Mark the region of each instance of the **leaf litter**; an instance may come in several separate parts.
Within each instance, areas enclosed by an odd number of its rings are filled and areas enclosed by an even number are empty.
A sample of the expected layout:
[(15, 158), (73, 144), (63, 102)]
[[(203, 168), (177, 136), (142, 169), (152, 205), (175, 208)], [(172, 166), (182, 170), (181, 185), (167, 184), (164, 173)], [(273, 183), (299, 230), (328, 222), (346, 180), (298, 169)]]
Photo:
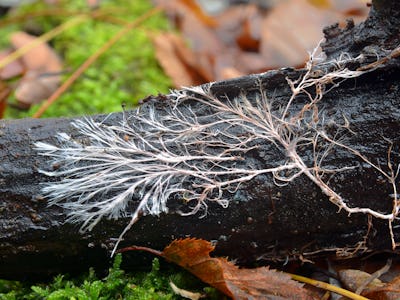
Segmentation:
[(233, 299), (319, 299), (314, 293), (304, 288), (302, 284), (291, 279), (290, 275), (264, 267), (249, 269), (239, 268), (225, 258), (214, 258), (209, 255), (215, 248), (210, 242), (200, 239), (186, 238), (188, 239), (175, 240), (161, 252), (156, 250), (144, 247), (130, 247), (122, 249), (121, 252), (133, 250), (144, 250), (164, 258), (168, 261), (182, 267), (197, 277), (204, 282), (212, 286)]
[[(321, 299), (322, 295), (319, 291), (325, 290), (347, 297), (342, 299), (352, 299), (356, 300), (379, 299), (391, 300), (400, 299), (400, 270), (398, 264), (392, 264), (392, 260), (388, 259), (385, 265), (372, 274), (358, 270), (354, 270), (345, 268), (341, 269), (340, 264), (335, 264), (333, 271), (337, 270), (339, 282), (348, 289), (310, 278), (271, 269), (267, 266), (255, 268), (240, 268), (223, 257), (211, 257), (210, 253), (216, 248), (209, 241), (193, 238), (186, 238), (173, 241), (161, 251), (146, 247), (138, 246), (125, 247), (117, 252), (138, 251), (145, 251), (160, 257), (185, 269), (206, 283), (233, 299)], [(174, 285), (173, 290), (183, 297), (191, 299), (198, 299), (204, 296), (200, 294), (181, 289)], [(373, 269), (377, 267), (373, 263), (358, 260), (360, 268)], [(378, 280), (383, 275), (391, 279)], [(318, 291), (311, 286), (318, 287)], [(322, 299), (326, 299), (327, 293)], [(333, 277), (333, 274), (327, 276)]]
[[(318, 0), (297, 0), (275, 1), (275, 5), (270, 9), (266, 9), (253, 3), (229, 6), (222, 11), (215, 14), (209, 14), (194, 0), (154, 0), (156, 4), (161, 6), (177, 29), (186, 43), (181, 41), (177, 44), (176, 37), (166, 33), (161, 33), (153, 38), (158, 59), (165, 72), (170, 75), (176, 87), (200, 84), (198, 79), (203, 78), (201, 83), (222, 80), (249, 74), (262, 72), (282, 67), (302, 67), (308, 57), (308, 53), (323, 37), (322, 28), (337, 22), (344, 25), (346, 20), (351, 17), (358, 23), (366, 17), (368, 10), (365, 1), (360, 0), (340, 1)], [(186, 75), (176, 70), (185, 70)]]
[(21, 108), (27, 109), (33, 104), (39, 103), (51, 95), (57, 88), (61, 81), (61, 75), (63, 68), (62, 61), (52, 48), (46, 43), (38, 41), (38, 37), (29, 34), (24, 32), (15, 32), (10, 37), (10, 42), (13, 48), (4, 50), (0, 54), (0, 61), (4, 61), (12, 54), (19, 49), (33, 45), (32, 48), (17, 59), (13, 60), (0, 69), (0, 80), (7, 80), (21, 75), (21, 79), (17, 83), (15, 89), (15, 97), (17, 101), (17, 106)]
[[(63, 69), (62, 62), (58, 55), (54, 51), (47, 43), (41, 43), (23, 55), (21, 59), (26, 69), (26, 71), (19, 83), (15, 91), (15, 96), (20, 105), (29, 108), (30, 105), (39, 103), (51, 95), (58, 87), (61, 81), (61, 73)], [(11, 42), (15, 49), (21, 48), (35, 41), (37, 37), (28, 34), (24, 32), (16, 32), (10, 36)]]
[[(229, 6), (217, 14), (209, 14), (202, 4), (208, 1), (182, 0), (156, 0), (152, 2), (163, 8), (181, 34), (169, 33), (152, 34), (158, 60), (160, 64), (172, 80), (175, 87), (198, 85), (207, 82), (226, 79), (286, 66), (302, 67), (309, 50), (320, 40), (322, 27), (337, 21), (341, 22), (350, 17), (360, 20), (366, 16), (368, 10), (364, 0), (339, 1), (321, 0), (300, 0), (270, 1), (271, 5), (258, 6), (253, 3)], [(18, 107), (27, 108), (51, 96), (60, 84), (60, 76), (63, 71), (61, 61), (49, 45), (43, 42), (28, 52), (20, 59), (0, 68), (0, 80), (6, 80), (18, 76), (23, 76), (14, 89)], [(32, 42), (36, 37), (17, 31), (11, 38), (14, 49), (19, 49), (24, 44)], [(10, 48), (0, 52), (0, 60), (9, 54)], [(46, 56), (45, 60), (35, 59)]]

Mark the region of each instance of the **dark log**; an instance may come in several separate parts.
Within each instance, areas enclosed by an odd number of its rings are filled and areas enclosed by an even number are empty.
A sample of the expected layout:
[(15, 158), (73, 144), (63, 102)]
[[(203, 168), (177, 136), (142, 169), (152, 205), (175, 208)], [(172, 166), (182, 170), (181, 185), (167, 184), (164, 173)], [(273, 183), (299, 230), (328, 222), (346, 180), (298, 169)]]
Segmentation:
[[(275, 185), (271, 174), (262, 174), (241, 185), (235, 193), (223, 192), (231, 201), (227, 209), (215, 203), (209, 203), (207, 215), (201, 219), (199, 214), (185, 217), (179, 216), (176, 212), (186, 207), (177, 196), (170, 200), (171, 205), (169, 213), (158, 217), (144, 216), (125, 234), (121, 247), (133, 244), (161, 249), (174, 239), (189, 237), (202, 238), (216, 242), (216, 254), (228, 256), (242, 264), (249, 264), (259, 261), (275, 261), (303, 257), (310, 258), (328, 253), (351, 255), (378, 250), (392, 250), (389, 222), (361, 213), (349, 214), (332, 203), (316, 184), (303, 174), (284, 186)], [(130, 216), (114, 220), (103, 219), (91, 232), (79, 233), (79, 225), (66, 222), (67, 212), (58, 206), (49, 206), (42, 190), (44, 183), (63, 179), (46, 176), (38, 171), (64, 167), (53, 165), (46, 156), (40, 156), (34, 146), (38, 141), (58, 145), (57, 133), (65, 132), (77, 140), (85, 139), (71, 124), (71, 119), (24, 120), (0, 121), (0, 277), (19, 278), (51, 275), (60, 272), (70, 272), (86, 270), (88, 266), (107, 267), (116, 239), (130, 221)], [(326, 94), (318, 105), (319, 110), (334, 120), (334, 124), (323, 124), (322, 130), (335, 132), (340, 129), (337, 124), (349, 123), (352, 134), (343, 135), (345, 144), (361, 153), (385, 172), (390, 172), (388, 153), (395, 172), (400, 160), (400, 85), (399, 81), (400, 67), (395, 50), (399, 43), (397, 21), (383, 14), (391, 4), (396, 6), (397, 1), (387, 1), (384, 10), (373, 9), (366, 22), (358, 26), (350, 25), (343, 29), (334, 26), (324, 30), (328, 41), (322, 46), (329, 58), (337, 58), (344, 50), (354, 57), (363, 54), (363, 58), (348, 60), (345, 67), (367, 71), (355, 79), (348, 79)], [(323, 161), (326, 169), (350, 166), (356, 167), (324, 177), (332, 188), (346, 200), (349, 207), (367, 207), (383, 213), (390, 213), (393, 205), (393, 186), (375, 169), (346, 149), (335, 147)], [(276, 106), (285, 105), (291, 94), (286, 78), (297, 79), (305, 74), (305, 70), (283, 69), (212, 84), (209, 90), (223, 101), (245, 94), (253, 102), (261, 87)], [(269, 143), (261, 144), (246, 153), (242, 166), (270, 167), (271, 163), (284, 164), (287, 159), (285, 151)], [(154, 107), (158, 115), (164, 114), (173, 96), (160, 96), (150, 98), (141, 108), (142, 113)], [(135, 111), (94, 117), (108, 125), (117, 124)], [(289, 113), (296, 114), (309, 100), (303, 95), (290, 108)], [(208, 111), (200, 102), (191, 102), (191, 108), (207, 120)], [(305, 145), (300, 156), (306, 161), (313, 159), (310, 145)], [(392, 227), (395, 241), (400, 241), (399, 221), (394, 220)], [(144, 262), (142, 254), (133, 254), (130, 261), (138, 265)], [(194, 189), (191, 182), (185, 182), (186, 187)], [(399, 179), (394, 184), (399, 189)], [(327, 72), (324, 66), (320, 71)]]

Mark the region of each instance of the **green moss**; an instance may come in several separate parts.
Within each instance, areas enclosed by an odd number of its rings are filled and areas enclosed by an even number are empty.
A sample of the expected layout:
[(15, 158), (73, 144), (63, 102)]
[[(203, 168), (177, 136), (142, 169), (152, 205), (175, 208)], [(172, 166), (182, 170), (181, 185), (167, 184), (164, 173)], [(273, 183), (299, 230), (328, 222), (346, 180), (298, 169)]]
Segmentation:
[(180, 299), (180, 297), (174, 294), (169, 285), (169, 281), (173, 281), (177, 286), (188, 288), (199, 291), (205, 292), (209, 295), (208, 299), (223, 299), (222, 295), (212, 288), (206, 287), (194, 277), (186, 272), (177, 270), (173, 268), (161, 271), (159, 260), (156, 257), (153, 261), (151, 271), (146, 273), (130, 273), (126, 274), (120, 267), (122, 259), (121, 253), (115, 257), (113, 265), (110, 269), (108, 275), (102, 279), (98, 279), (93, 270), (80, 278), (68, 279), (67, 276), (61, 275), (55, 277), (52, 283), (48, 284), (38, 284), (30, 286), (15, 282), (0, 280), (0, 300), (28, 299), (47, 299), (51, 300), (76, 299), (82, 300), (107, 299), (144, 299), (155, 300)]
[[(149, 18), (138, 27), (136, 27), (104, 53), (46, 112), (44, 116), (49, 117), (83, 115), (120, 111), (122, 103), (126, 104), (128, 108), (136, 105), (138, 100), (151, 94), (164, 93), (168, 92), (172, 82), (162, 71), (155, 58), (154, 50), (151, 40), (151, 35), (160, 30), (168, 29), (168, 22), (160, 13)], [(70, 76), (90, 55), (94, 53), (124, 26), (114, 24), (101, 19), (89, 19), (63, 32), (50, 42), (63, 59), (66, 72), (64, 79)], [(113, 1), (103, 1), (100, 10), (105, 12), (109, 11), (112, 16), (125, 21), (133, 21), (151, 9), (150, 1), (131, 1), (115, 0)], [(45, 32), (69, 18), (57, 16), (47, 16), (45, 17), (38, 17), (23, 23), (11, 25), (14, 31), (17, 25), (23, 30), (26, 26)], [(62, 11), (89, 11), (85, 0), (74, 1), (60, 0)], [(49, 9), (39, 0), (38, 2), (21, 7), (17, 14), (39, 11)], [(26, 112), (19, 112), (14, 109), (8, 109), (7, 117), (21, 117), (30, 116), (38, 109), (37, 105)], [(11, 30), (9, 26), (0, 29), (0, 37), (7, 36)], [(4, 44), (4, 38), (0, 38), (0, 45)]]

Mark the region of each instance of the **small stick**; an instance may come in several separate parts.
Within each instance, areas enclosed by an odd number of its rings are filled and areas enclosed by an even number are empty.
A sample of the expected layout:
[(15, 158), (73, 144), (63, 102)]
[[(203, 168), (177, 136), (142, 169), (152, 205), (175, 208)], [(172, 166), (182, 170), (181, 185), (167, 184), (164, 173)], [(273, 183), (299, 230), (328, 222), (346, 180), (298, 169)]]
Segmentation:
[(358, 71), (365, 71), (377, 68), (378, 66), (386, 63), (392, 59), (400, 56), (400, 46), (396, 48), (395, 48), (389, 55), (385, 57), (367, 65), (359, 67), (357, 70)]

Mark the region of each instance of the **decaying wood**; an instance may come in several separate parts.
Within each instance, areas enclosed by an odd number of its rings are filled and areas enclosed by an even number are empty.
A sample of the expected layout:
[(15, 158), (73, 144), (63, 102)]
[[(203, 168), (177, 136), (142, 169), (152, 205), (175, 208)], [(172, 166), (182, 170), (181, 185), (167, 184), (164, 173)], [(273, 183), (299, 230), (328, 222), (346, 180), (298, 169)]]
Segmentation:
[[(215, 203), (209, 203), (207, 214), (203, 219), (197, 214), (185, 217), (179, 216), (176, 212), (186, 205), (176, 199), (168, 214), (142, 217), (124, 236), (121, 246), (134, 244), (160, 249), (175, 239), (189, 236), (216, 241), (216, 254), (228, 256), (242, 264), (301, 257), (309, 258), (326, 253), (346, 256), (376, 250), (392, 250), (392, 241), (400, 241), (399, 223), (395, 220), (391, 223), (368, 214), (356, 213), (350, 215), (344, 210), (338, 211), (338, 206), (332, 203), (321, 188), (302, 174), (283, 187), (276, 185), (268, 173), (241, 184), (237, 190), (226, 194), (231, 200), (227, 209)], [(48, 206), (42, 191), (43, 183), (62, 180), (44, 175), (38, 170), (51, 170), (60, 167), (52, 164), (46, 156), (40, 156), (34, 146), (38, 141), (58, 145), (57, 133), (64, 132), (78, 140), (83, 137), (71, 124), (71, 119), (24, 120), (0, 121), (0, 277), (13, 278), (85, 270), (89, 265), (103, 267), (108, 264), (110, 253), (119, 235), (130, 221), (129, 217), (112, 220), (103, 219), (91, 232), (79, 233), (79, 225), (66, 223), (66, 212), (58, 206)], [(400, 161), (400, 86), (399, 80), (400, 67), (398, 58), (399, 30), (397, 15), (388, 16), (388, 5), (398, 6), (395, 1), (387, 1), (383, 9), (372, 9), (370, 16), (366, 22), (358, 26), (349, 23), (346, 28), (332, 27), (325, 29), (326, 39), (323, 48), (329, 59), (338, 59), (345, 51), (350, 58), (345, 66), (352, 70), (369, 71), (357, 77), (340, 82), (339, 86), (326, 93), (318, 107), (325, 116), (333, 116), (350, 133), (342, 136), (346, 145), (389, 174), (392, 169), (395, 174)], [(324, 169), (334, 169), (353, 166), (345, 171), (324, 175), (330, 187), (346, 200), (349, 207), (367, 207), (382, 213), (390, 213), (393, 207), (393, 187), (399, 188), (399, 179), (392, 184), (375, 168), (354, 153), (336, 146), (324, 159)], [(285, 105), (292, 92), (286, 78), (294, 80), (304, 75), (304, 70), (283, 69), (216, 83), (209, 86), (211, 93), (225, 101), (246, 94), (252, 102), (261, 88), (275, 103)], [(287, 159), (277, 147), (262, 144), (246, 154), (244, 163), (257, 168)], [(144, 112), (151, 104), (161, 115), (170, 98), (169, 94), (152, 98), (141, 106)], [(107, 117), (103, 124), (119, 124), (126, 115), (116, 112)], [(287, 113), (292, 113), (305, 105), (306, 97), (300, 97)], [(199, 103), (194, 103), (192, 109), (205, 115), (209, 112)], [(306, 147), (302, 156), (305, 160), (315, 154)], [(142, 255), (136, 255), (130, 260), (137, 264), (142, 263)], [(98, 120), (103, 120), (106, 116), (94, 116)], [(330, 124), (326, 124), (323, 129), (329, 131)], [(331, 127), (337, 129), (336, 123)]]

